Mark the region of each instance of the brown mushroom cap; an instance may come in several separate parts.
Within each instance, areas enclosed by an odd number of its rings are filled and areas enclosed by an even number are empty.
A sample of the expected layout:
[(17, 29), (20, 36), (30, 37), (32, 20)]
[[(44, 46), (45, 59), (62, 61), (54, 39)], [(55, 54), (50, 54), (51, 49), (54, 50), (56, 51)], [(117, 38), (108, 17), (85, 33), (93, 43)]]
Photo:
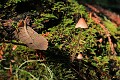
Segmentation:
[(80, 18), (75, 27), (76, 28), (88, 28), (88, 27), (84, 19), (85, 18)]

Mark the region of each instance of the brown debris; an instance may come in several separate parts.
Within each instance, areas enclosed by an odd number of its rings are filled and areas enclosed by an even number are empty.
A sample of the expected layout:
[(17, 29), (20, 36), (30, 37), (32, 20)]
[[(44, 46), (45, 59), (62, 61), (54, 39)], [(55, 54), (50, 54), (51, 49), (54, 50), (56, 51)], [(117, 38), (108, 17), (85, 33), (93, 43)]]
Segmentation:
[(0, 47), (0, 59), (3, 59), (3, 56), (4, 52), (3, 51), (5, 50), (6, 44), (4, 42)]
[[(114, 48), (114, 46), (110, 37), (110, 33), (106, 27), (104, 25), (101, 20), (100, 20), (97, 15), (95, 15), (94, 16), (94, 18), (92, 15), (91, 17), (94, 21), (96, 24), (100, 25), (100, 26), (104, 31), (107, 37), (108, 37), (109, 45), (110, 43), (111, 53), (115, 55), (117, 54)], [(96, 16), (98, 17), (96, 17), (95, 17)]]
[(102, 7), (95, 5), (85, 4), (86, 6), (93, 10), (93, 12), (97, 13), (101, 13), (108, 17), (110, 20), (117, 24), (117, 26), (120, 26), (120, 16), (119, 15), (108, 10), (102, 8)]

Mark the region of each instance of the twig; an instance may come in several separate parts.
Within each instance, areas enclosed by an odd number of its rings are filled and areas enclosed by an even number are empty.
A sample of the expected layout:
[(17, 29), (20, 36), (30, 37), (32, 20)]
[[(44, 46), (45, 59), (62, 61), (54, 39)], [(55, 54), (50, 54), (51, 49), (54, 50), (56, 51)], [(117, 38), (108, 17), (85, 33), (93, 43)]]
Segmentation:
[(108, 17), (108, 18), (119, 26), (120, 26), (120, 16), (119, 15), (108, 10), (102, 8), (102, 7), (95, 5), (85, 4), (85, 6), (90, 7), (88, 8), (92, 9), (93, 12), (97, 13), (101, 13)]
[(93, 10), (94, 12), (99, 13), (100, 11), (92, 5), (88, 4), (85, 4), (85, 6), (86, 6)]
[[(94, 20), (95, 23), (100, 25), (100, 26), (104, 31), (106, 35), (108, 38), (108, 39), (110, 46), (112, 52), (111, 53), (115, 55), (117, 54), (114, 48), (112, 41), (110, 37), (110, 33), (106, 27), (105, 29), (105, 26), (101, 23), (99, 22), (101, 22), (98, 18), (94, 17), (90, 17)], [(95, 15), (95, 16), (99, 17), (96, 15)]]
[[(74, 67), (71, 67), (74, 66), (73, 62), (71, 65), (69, 65), (73, 71), (75, 71), (80, 76), (80, 78), (82, 78), (82, 80), (86, 80), (86, 78), (85, 77), (83, 77), (83, 75), (79, 72)], [(71, 65), (73, 65), (71, 66)]]
[(11, 43), (16, 45), (20, 45), (27, 46), (26, 44), (14, 42), (12, 41), (4, 40), (6, 41), (0, 41), (0, 43)]

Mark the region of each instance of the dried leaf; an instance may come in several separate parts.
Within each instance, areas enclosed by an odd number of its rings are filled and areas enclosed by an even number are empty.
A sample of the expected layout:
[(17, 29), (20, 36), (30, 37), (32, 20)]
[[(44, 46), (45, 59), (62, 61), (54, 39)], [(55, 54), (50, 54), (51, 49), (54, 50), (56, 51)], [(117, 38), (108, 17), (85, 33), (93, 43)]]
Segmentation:
[(2, 51), (5, 49), (6, 45), (4, 42), (1, 47), (0, 45), (0, 59), (4, 58), (3, 57), (4, 52)]
[(11, 60), (12, 63), (16, 62), (14, 61), (16, 60)]
[(48, 42), (44, 37), (40, 35), (31, 28), (32, 27), (26, 26), (26, 21), (21, 21), (18, 25), (18, 30), (15, 31), (15, 34), (16, 38), (17, 38), (29, 47), (29, 48), (41, 50), (46, 50), (48, 47)]
[(3, 57), (4, 56), (0, 55), (0, 59), (3, 59)]
[(4, 54), (2, 50), (0, 50), (0, 55), (3, 55)]
[(44, 36), (44, 37), (49, 35), (50, 33), (51, 32), (47, 32), (44, 34), (41, 35)]
[(10, 69), (8, 74), (11, 76), (12, 74), (12, 64), (10, 62)]

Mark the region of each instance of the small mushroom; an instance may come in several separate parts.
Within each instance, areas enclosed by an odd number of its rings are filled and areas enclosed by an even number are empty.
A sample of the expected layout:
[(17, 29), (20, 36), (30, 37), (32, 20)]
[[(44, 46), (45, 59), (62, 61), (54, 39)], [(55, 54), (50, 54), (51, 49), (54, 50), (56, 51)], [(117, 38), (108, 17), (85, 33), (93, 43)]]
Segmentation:
[(76, 28), (88, 28), (88, 27), (84, 19), (85, 18), (80, 18), (75, 27)]
[(101, 37), (99, 40), (96, 40), (101, 43), (103, 42), (103, 39)]
[(77, 57), (78, 61), (79, 60), (83, 59), (83, 57), (81, 53), (79, 53)]

